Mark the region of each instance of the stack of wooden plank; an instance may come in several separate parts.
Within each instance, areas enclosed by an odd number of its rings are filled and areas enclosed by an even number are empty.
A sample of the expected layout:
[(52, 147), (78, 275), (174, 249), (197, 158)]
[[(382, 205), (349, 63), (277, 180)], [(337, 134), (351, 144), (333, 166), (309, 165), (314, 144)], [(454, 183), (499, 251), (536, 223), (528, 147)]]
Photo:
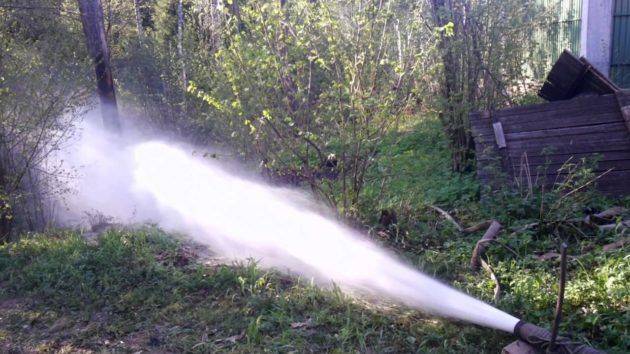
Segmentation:
[(478, 176), (482, 182), (492, 184), (510, 182), (550, 186), (561, 182), (567, 171), (561, 170), (566, 161), (578, 163), (581, 159), (598, 160), (595, 170), (597, 174), (605, 173), (597, 182), (599, 189), (609, 195), (630, 195), (630, 117), (624, 117), (621, 111), (630, 101), (630, 92), (619, 92), (615, 94), (588, 96), (579, 96), (574, 99), (513, 108), (489, 112), (477, 112), (469, 115), (476, 147)]

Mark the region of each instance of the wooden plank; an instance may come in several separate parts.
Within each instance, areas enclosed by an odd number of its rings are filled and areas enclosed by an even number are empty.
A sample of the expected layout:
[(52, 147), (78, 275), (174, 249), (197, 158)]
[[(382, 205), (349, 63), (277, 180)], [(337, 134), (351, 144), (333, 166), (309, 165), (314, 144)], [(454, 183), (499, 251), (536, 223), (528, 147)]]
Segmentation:
[[(613, 161), (626, 159), (630, 160), (630, 150), (622, 151), (594, 152), (575, 154), (576, 153), (568, 154), (542, 155), (531, 155), (527, 154), (527, 159), (531, 164), (554, 163), (563, 163), (567, 161), (579, 161), (583, 160), (592, 161)], [(524, 154), (517, 155), (511, 153), (510, 157), (515, 160), (519, 160), (524, 158)]]
[(580, 134), (561, 136), (554, 136), (540, 137), (525, 139), (526, 138), (520, 139), (510, 138), (508, 141), (510, 145), (510, 148), (535, 148), (554, 147), (589, 146), (599, 146), (605, 144), (610, 141), (626, 141), (630, 146), (630, 140), (628, 134), (625, 130), (620, 131), (609, 131), (597, 132), (590, 134)]
[[(550, 174), (558, 173), (560, 169), (567, 165), (563, 163), (552, 163), (548, 164), (542, 163), (529, 163), (527, 164), (512, 160), (512, 165), (513, 171), (517, 171), (522, 168), (529, 169), (532, 173), (540, 171), (545, 171)], [(630, 170), (630, 160), (614, 160), (610, 161), (599, 161), (593, 171), (605, 171), (610, 169), (617, 170)], [(581, 166), (585, 166), (577, 160), (571, 160), (571, 163)]]
[(526, 142), (522, 143), (518, 146), (510, 146), (510, 154), (519, 154), (526, 152), (530, 155), (561, 154), (588, 153), (596, 152), (619, 151), (630, 150), (630, 142), (626, 139), (628, 138), (604, 140), (601, 137), (587, 142), (573, 145), (567, 144), (542, 144), (535, 142)]
[(505, 133), (526, 132), (531, 131), (578, 127), (612, 123), (618, 123), (622, 122), (621, 115), (617, 112), (603, 112), (596, 114), (567, 115), (562, 119), (532, 120), (526, 120), (506, 122), (499, 118), (499, 121), (502, 121)]
[(619, 110), (625, 124), (627, 130), (630, 134), (630, 97), (626, 96), (630, 96), (623, 92), (619, 92), (615, 95), (618, 104)]
[(531, 140), (549, 138), (557, 138), (563, 141), (566, 141), (575, 137), (580, 137), (584, 135), (594, 135), (600, 133), (621, 133), (623, 135), (629, 135), (622, 130), (625, 129), (625, 124), (618, 122), (613, 123), (599, 124), (594, 125), (574, 127), (550, 129), (546, 130), (524, 131), (505, 134), (505, 138), (511, 143), (514, 141)]
[[(580, 161), (584, 159), (588, 161), (613, 161), (626, 159), (630, 160), (630, 150), (620, 151), (594, 152), (575, 154), (577, 153), (563, 154), (539, 155), (533, 155), (527, 154), (527, 159), (530, 164), (561, 163), (569, 161)], [(515, 154), (510, 151), (510, 158), (514, 161), (519, 161), (524, 158), (524, 154)], [(487, 160), (486, 156), (481, 155), (478, 160), (483, 161)]]
[(608, 94), (618, 91), (618, 87), (591, 65), (591, 63), (583, 57), (579, 59), (565, 49), (548, 74), (545, 82), (539, 92), (539, 96), (549, 101), (553, 101), (566, 100), (585, 93)]
[[(614, 170), (599, 180), (607, 193), (630, 194), (630, 133), (622, 114), (621, 107), (630, 106), (630, 91), (611, 95), (579, 97), (566, 101), (558, 101), (546, 104), (511, 108), (494, 112), (475, 112), (470, 115), (471, 132), (474, 137), (477, 155), (477, 172), (479, 180), (486, 184), (496, 185), (499, 177), (492, 174), (494, 170), (502, 169), (507, 177), (513, 178), (521, 174), (523, 152), (528, 154), (528, 167), (534, 176), (544, 172), (543, 178), (548, 179), (562, 178), (563, 174), (557, 172), (564, 162), (572, 156), (577, 164), (581, 159), (598, 160), (596, 171)], [(504, 142), (508, 149), (498, 149)], [(500, 135), (499, 126), (504, 133)]]
[[(542, 123), (551, 122), (556, 125), (569, 123), (569, 120), (578, 119), (580, 123), (576, 123), (576, 125), (589, 122), (590, 117), (596, 122), (600, 120), (608, 121), (613, 118), (606, 114), (619, 114), (619, 107), (613, 95), (607, 96), (600, 96), (584, 101), (577, 105), (573, 105), (546, 110), (536, 110), (514, 113), (511, 109), (501, 110), (493, 112), (495, 119), (501, 122), (507, 130), (507, 125), (516, 124), (535, 125), (534, 121)], [(489, 127), (491, 123), (490, 119), (487, 119), (477, 114), (470, 116), (470, 123), (472, 129)], [(569, 101), (562, 101), (545, 104), (548, 105), (555, 105), (559, 103), (564, 103)], [(578, 100), (577, 98), (571, 101)]]
[[(539, 124), (528, 126), (524, 124), (501, 124), (507, 141), (541, 137), (560, 136), (573, 136), (601, 132), (618, 132), (626, 129), (624, 122), (620, 120), (619, 113), (615, 114), (607, 115), (609, 122), (575, 126), (558, 127), (554, 125), (547, 129), (542, 128)], [(481, 142), (487, 141), (495, 136), (494, 130), (488, 129), (474, 128), (472, 131), (474, 139)], [(538, 129), (533, 129), (535, 127)]]
[[(601, 192), (610, 196), (620, 197), (630, 194), (630, 185), (627, 180), (630, 180), (630, 170), (620, 170), (618, 171), (611, 171), (605, 174), (600, 173), (601, 176), (592, 184)], [(533, 174), (531, 177), (533, 183), (537, 186), (544, 185), (548, 188), (554, 188), (554, 183), (562, 183), (566, 178), (568, 174), (551, 174), (541, 175)], [(513, 179), (514, 182), (524, 179), (526, 177), (517, 175)], [(599, 176), (597, 173), (595, 177)]]
[(580, 61), (589, 67), (586, 74), (584, 78), (584, 88), (589, 89), (598, 94), (614, 93), (620, 91), (620, 88), (614, 83), (605, 75), (599, 71), (596, 67), (592, 66), (585, 57), (581, 57)]
[(493, 126), (494, 134), (497, 145), (500, 149), (502, 148), (506, 148), (506, 141), (502, 126), (500, 122), (497, 122), (492, 125)]
[[(583, 129), (589, 129), (586, 127), (592, 127), (596, 129), (606, 128), (598, 125), (607, 124), (625, 124), (618, 112), (604, 114), (591, 116), (587, 115), (576, 117), (566, 121), (554, 120), (550, 120), (546, 122), (530, 122), (526, 121), (509, 123), (502, 122), (504, 134), (508, 134), (560, 129), (585, 127)], [(478, 137), (482, 140), (490, 138), (494, 136), (494, 131), (489, 127), (474, 127), (471, 131), (474, 138)]]
[[(595, 173), (593, 177), (594, 178), (598, 177), (596, 182), (600, 186), (608, 186), (608, 188), (618, 190), (625, 190), (630, 193), (630, 187), (627, 183), (630, 178), (630, 170), (620, 170), (618, 171), (612, 171), (605, 173), (603, 172)], [(551, 173), (547, 174), (531, 174), (532, 181), (539, 185), (552, 186), (556, 183), (565, 181), (569, 175), (566, 173)], [(520, 179), (521, 176), (514, 177)]]
[(610, 113), (615, 112), (616, 103), (614, 95), (608, 95), (604, 96), (591, 96), (579, 97), (572, 100), (547, 103), (548, 107), (542, 110), (536, 110), (520, 112), (515, 112), (511, 109), (499, 110), (492, 115), (503, 122), (507, 122), (511, 120), (520, 120), (525, 119), (529, 121), (541, 121), (551, 119), (557, 119), (564, 120), (566, 116), (576, 116), (590, 114)]

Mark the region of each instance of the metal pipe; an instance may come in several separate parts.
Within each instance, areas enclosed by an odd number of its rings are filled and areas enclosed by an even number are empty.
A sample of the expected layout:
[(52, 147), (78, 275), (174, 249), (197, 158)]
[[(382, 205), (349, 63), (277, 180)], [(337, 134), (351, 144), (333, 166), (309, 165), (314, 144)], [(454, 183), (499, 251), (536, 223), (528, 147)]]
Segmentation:
[(551, 338), (549, 347), (548, 351), (552, 351), (555, 346), (557, 336), (560, 322), (562, 317), (562, 311), (564, 296), (566, 281), (567, 253), (568, 245), (564, 242), (562, 242), (561, 247), (561, 264), (560, 269), (559, 292), (555, 310), (555, 315), (551, 332)]
[(601, 354), (606, 352), (604, 352), (561, 336), (557, 337), (553, 348), (550, 348), (551, 340), (551, 332), (541, 327), (523, 321), (519, 321), (514, 328), (514, 333), (518, 338), (535, 347), (539, 350), (546, 351), (553, 353), (564, 354)]

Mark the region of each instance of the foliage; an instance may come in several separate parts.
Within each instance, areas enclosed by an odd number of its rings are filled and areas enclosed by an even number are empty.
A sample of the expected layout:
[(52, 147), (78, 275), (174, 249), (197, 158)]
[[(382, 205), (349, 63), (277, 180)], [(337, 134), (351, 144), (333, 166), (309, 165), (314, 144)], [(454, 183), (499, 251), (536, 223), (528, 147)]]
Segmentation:
[[(246, 7), (241, 7), (239, 16), (229, 29), (228, 44), (214, 53), (218, 67), (211, 84), (195, 81), (189, 88), (190, 94), (200, 98), (225, 119), (220, 127), (243, 155), (261, 160), (265, 169), (273, 171), (295, 170), (298, 177), (346, 213), (356, 204), (363, 185), (363, 176), (371, 163), (380, 139), (403, 119), (403, 111), (410, 109), (414, 101), (411, 73), (417, 64), (413, 42), (408, 39), (418, 35), (411, 25), (394, 16), (405, 6), (403, 2), (387, 2), (362, 1), (349, 7), (330, 2), (294, 1), (284, 5), (260, 1), (249, 1)], [(335, 160), (334, 182), (324, 176), (327, 161)]]
[(85, 51), (73, 43), (61, 39), (74, 36), (79, 29), (63, 15), (65, 10), (59, 8), (57, 14), (36, 9), (51, 4), (44, 0), (31, 3), (35, 10), (27, 13), (18, 8), (0, 7), (0, 196), (4, 206), (0, 212), (0, 241), (10, 237), (12, 229), (21, 230), (39, 228), (44, 224), (42, 201), (50, 191), (47, 187), (52, 184), (61, 172), (51, 166), (52, 175), (41, 174), (41, 162), (52, 152), (58, 149), (72, 133), (72, 128), (79, 107), (86, 104), (85, 77), (87, 73), (84, 60), (76, 55)]
[(436, 91), (436, 108), (442, 122), (451, 149), (453, 170), (460, 172), (470, 169), (472, 162), (472, 139), (469, 127), (468, 114), (471, 110), (495, 109), (511, 105), (521, 96), (530, 93), (536, 82), (531, 76), (529, 68), (535, 65), (536, 59), (532, 56), (536, 43), (532, 40), (538, 27), (531, 24), (540, 24), (548, 21), (547, 14), (539, 5), (537, 0), (450, 1), (432, 0), (426, 12), (430, 12), (438, 41), (437, 45), (439, 86)]

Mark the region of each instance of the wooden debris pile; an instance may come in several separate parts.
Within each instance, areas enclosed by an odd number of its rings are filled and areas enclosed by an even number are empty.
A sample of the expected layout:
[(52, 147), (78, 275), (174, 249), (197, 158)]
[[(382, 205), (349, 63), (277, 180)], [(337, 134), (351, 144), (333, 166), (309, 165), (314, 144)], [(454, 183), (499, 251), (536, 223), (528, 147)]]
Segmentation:
[(593, 173), (603, 176), (597, 180), (597, 186), (602, 192), (612, 196), (630, 195), (630, 113), (630, 91), (621, 90), (595, 69), (584, 58), (578, 59), (566, 50), (551, 70), (545, 83), (539, 93), (548, 103), (509, 108), (495, 111), (474, 112), (469, 115), (476, 152), (478, 178), (484, 183), (495, 187), (524, 183), (548, 187), (560, 182), (568, 176), (563, 167), (569, 161), (579, 162), (584, 159), (597, 162)]

